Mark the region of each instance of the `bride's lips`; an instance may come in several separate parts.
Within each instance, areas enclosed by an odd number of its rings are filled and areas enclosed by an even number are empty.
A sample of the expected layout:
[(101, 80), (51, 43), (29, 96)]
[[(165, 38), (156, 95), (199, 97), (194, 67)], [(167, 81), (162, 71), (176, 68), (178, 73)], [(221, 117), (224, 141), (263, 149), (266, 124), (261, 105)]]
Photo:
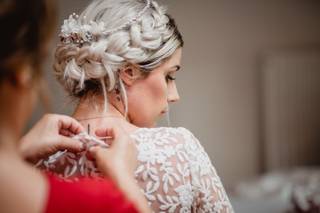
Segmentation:
[(161, 114), (165, 114), (169, 111), (166, 109), (162, 111), (161, 110)]

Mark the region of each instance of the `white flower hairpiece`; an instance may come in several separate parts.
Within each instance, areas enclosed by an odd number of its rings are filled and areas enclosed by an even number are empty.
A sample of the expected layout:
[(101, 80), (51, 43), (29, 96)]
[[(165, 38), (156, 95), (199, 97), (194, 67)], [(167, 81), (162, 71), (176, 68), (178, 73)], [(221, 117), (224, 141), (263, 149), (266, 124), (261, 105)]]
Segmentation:
[(121, 30), (131, 25), (140, 19), (145, 12), (151, 5), (151, 0), (146, 0), (146, 6), (134, 17), (125, 23), (113, 29), (105, 29), (105, 23), (102, 21), (98, 23), (94, 21), (90, 21), (88, 24), (82, 24), (79, 20), (79, 16), (74, 13), (67, 18), (69, 19), (65, 19), (60, 32), (59, 36), (62, 42), (67, 44), (72, 43), (78, 44), (89, 43), (96, 40), (101, 36), (106, 36), (113, 33)]

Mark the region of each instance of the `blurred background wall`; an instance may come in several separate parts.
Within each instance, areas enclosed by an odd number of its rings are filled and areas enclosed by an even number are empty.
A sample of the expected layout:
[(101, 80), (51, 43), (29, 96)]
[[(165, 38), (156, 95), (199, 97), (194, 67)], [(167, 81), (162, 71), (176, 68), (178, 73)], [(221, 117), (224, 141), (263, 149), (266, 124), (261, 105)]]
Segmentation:
[[(224, 184), (229, 187), (240, 181), (256, 176), (266, 170), (264, 126), (265, 116), (263, 94), (263, 73), (265, 61), (281, 52), (286, 57), (286, 53), (315, 52), (316, 61), (320, 61), (319, 55), (320, 45), (320, 2), (316, 0), (244, 0), (240, 1), (222, 0), (164, 0), (160, 2), (168, 5), (169, 11), (176, 20), (185, 40), (185, 46), (183, 52), (182, 69), (177, 76), (177, 83), (181, 98), (180, 102), (171, 107), (171, 118), (173, 126), (183, 126), (190, 129), (200, 140), (207, 151)], [(72, 102), (67, 97), (52, 75), (51, 61), (49, 60), (46, 67), (48, 80), (53, 102), (53, 112), (62, 113), (71, 113), (73, 108)], [(63, 19), (73, 12), (79, 12), (88, 4), (89, 0), (59, 0), (59, 27), (62, 23)], [(38, 119), (43, 110), (39, 107), (32, 119), (31, 124)], [(315, 88), (315, 96), (319, 95), (319, 88)]]

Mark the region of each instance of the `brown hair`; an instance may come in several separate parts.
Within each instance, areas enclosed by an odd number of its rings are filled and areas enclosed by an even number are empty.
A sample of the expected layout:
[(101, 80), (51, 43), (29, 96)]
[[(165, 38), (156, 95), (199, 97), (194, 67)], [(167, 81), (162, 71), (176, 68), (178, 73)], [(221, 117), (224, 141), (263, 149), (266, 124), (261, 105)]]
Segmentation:
[(4, 79), (10, 77), (17, 69), (21, 62), (28, 62), (33, 68), (34, 72), (34, 76), (39, 76), (41, 73), (41, 65), (44, 58), (46, 56), (48, 43), (54, 30), (56, 13), (55, 0), (2, 0), (0, 3), (0, 25), (2, 29), (0, 35), (0, 41), (1, 45), (0, 52), (0, 82)]

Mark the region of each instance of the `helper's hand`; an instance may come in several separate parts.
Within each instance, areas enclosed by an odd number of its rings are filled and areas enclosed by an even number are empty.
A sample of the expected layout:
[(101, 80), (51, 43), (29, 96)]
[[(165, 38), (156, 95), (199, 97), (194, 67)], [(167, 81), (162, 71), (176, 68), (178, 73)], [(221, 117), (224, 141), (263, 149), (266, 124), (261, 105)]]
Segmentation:
[(137, 154), (136, 147), (133, 140), (129, 136), (122, 128), (118, 127), (114, 127), (112, 128), (102, 129), (95, 132), (97, 136), (102, 137), (111, 137), (111, 143), (109, 148), (102, 148), (98, 146), (92, 147), (89, 149), (91, 155), (95, 160), (99, 169), (105, 176), (109, 176), (116, 181), (118, 177), (123, 175), (133, 177), (134, 172), (137, 166)]
[(108, 137), (108, 136), (113, 138), (109, 148), (103, 148), (98, 146), (92, 147), (89, 150), (92, 157), (94, 158), (99, 169), (105, 176), (111, 177), (113, 181), (117, 184), (118, 188), (127, 196), (127, 198), (133, 202), (139, 212), (144, 213), (150, 213), (151, 211), (144, 196), (141, 192), (141, 190), (134, 178), (134, 171), (137, 166), (137, 151), (134, 142), (124, 130), (118, 127), (110, 128), (96, 131), (96, 135), (102, 137)]
[(71, 139), (70, 137), (76, 134), (83, 132), (84, 130), (80, 123), (74, 119), (68, 116), (62, 115), (52, 114), (48, 114), (44, 116), (40, 120), (20, 141), (19, 146), (19, 150), (21, 154), (25, 159), (34, 163), (38, 161), (41, 158), (46, 157), (60, 150), (64, 150), (66, 149), (75, 152), (80, 152), (83, 148), (82, 143), (79, 141)]

